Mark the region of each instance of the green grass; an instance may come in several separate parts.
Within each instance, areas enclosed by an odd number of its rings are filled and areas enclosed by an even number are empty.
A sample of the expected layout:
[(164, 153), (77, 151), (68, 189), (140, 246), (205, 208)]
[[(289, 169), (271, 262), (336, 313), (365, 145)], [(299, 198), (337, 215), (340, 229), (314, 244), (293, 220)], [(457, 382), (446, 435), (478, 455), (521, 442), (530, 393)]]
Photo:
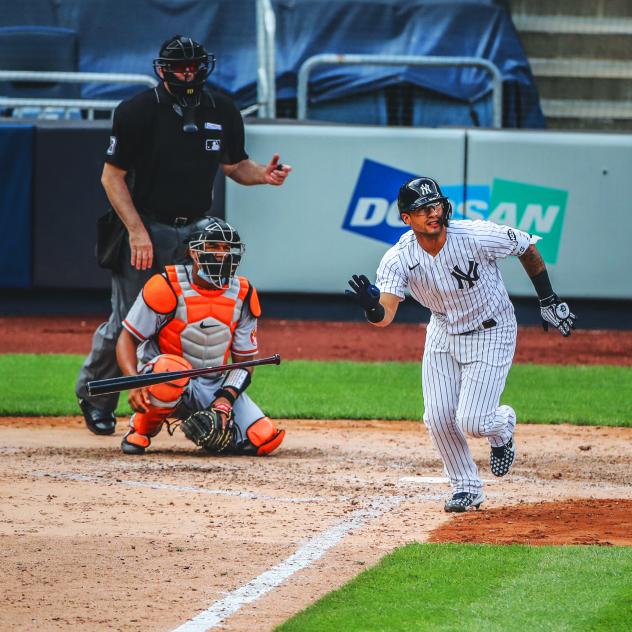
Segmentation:
[[(248, 392), (267, 413), (278, 418), (421, 419), (423, 407), (420, 385), (420, 366), (415, 363), (378, 363), (287, 361), (276, 367), (260, 367)], [(580, 424), (632, 426), (632, 398), (624, 396), (632, 391), (632, 368), (608, 366), (553, 366), (517, 364), (512, 367), (502, 401), (515, 407), (520, 422), (558, 423), (569, 422)], [(0, 354), (0, 382), (5, 386), (0, 401), (0, 415), (62, 415), (77, 414), (73, 383), (84, 357), (75, 355)], [(123, 393), (118, 414), (127, 414), (129, 410)]]
[(329, 594), (276, 629), (280, 632), (310, 632), (340, 630), (347, 632), (462, 631), (466, 632), (599, 631), (630, 630), (632, 617), (632, 550), (628, 547), (547, 547), (438, 544), (411, 544), (382, 559), (377, 566), (362, 573), (340, 589)]

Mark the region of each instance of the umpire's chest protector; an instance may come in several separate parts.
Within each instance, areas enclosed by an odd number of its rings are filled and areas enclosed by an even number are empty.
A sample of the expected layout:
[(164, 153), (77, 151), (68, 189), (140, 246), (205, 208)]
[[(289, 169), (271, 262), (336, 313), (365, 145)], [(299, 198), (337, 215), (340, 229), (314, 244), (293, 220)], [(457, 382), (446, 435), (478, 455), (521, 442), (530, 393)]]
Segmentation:
[(161, 329), (157, 337), (161, 353), (170, 353), (183, 356), (194, 368), (224, 364), (228, 362), (234, 333), (240, 318), (243, 306), (251, 286), (245, 277), (233, 277), (228, 288), (221, 290), (203, 290), (192, 286), (183, 266), (166, 266), (167, 277), (177, 299), (174, 317)]

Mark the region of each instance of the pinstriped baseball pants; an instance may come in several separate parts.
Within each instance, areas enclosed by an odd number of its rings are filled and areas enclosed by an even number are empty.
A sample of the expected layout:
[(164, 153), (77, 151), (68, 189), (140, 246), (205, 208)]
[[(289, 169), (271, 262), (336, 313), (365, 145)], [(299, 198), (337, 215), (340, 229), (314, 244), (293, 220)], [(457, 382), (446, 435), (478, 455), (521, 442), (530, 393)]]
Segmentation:
[(427, 332), (422, 365), (422, 386), (424, 402), (424, 421), (429, 430), (432, 441), (441, 456), (445, 470), (454, 491), (479, 492), (483, 486), (465, 436), (487, 437), (491, 447), (502, 446), (511, 439), (516, 421), (515, 412), (508, 406), (499, 406), (499, 402), (514, 355), (517, 329), (513, 313), (496, 327), (465, 335), (452, 335), (431, 319)]

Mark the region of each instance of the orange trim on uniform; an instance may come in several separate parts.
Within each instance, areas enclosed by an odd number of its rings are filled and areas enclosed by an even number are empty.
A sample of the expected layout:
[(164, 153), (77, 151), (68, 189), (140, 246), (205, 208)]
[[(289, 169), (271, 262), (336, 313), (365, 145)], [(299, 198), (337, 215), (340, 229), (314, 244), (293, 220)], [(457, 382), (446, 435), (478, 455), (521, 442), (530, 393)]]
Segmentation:
[(252, 285), (251, 288), (252, 290), (249, 299), (249, 307), (252, 314), (255, 318), (259, 318), (262, 312), (258, 295), (257, 291)]
[(143, 299), (148, 306), (157, 313), (162, 314), (168, 314), (174, 311), (177, 305), (177, 297), (175, 292), (168, 280), (161, 274), (156, 274), (149, 279), (145, 284), (142, 290)]
[(259, 351), (256, 347), (255, 349), (246, 351), (243, 351), (234, 349), (233, 348), (232, 353), (238, 355), (253, 355), (257, 353)]
[(122, 324), (123, 326), (129, 333), (142, 342), (146, 340), (146, 338), (139, 332), (126, 320), (124, 320)]

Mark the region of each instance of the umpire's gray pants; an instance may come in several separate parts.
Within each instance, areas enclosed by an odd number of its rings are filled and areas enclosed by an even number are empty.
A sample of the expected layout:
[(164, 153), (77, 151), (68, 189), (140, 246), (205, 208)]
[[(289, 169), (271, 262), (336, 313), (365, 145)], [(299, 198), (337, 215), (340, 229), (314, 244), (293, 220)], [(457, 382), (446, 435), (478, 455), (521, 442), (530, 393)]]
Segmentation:
[(75, 389), (77, 397), (90, 400), (93, 405), (107, 412), (113, 412), (118, 404), (119, 394), (110, 394), (92, 398), (88, 397), (86, 386), (88, 381), (111, 378), (121, 375), (116, 358), (115, 347), (125, 317), (146, 281), (154, 274), (158, 273), (167, 265), (182, 263), (186, 260), (187, 247), (185, 241), (191, 232), (195, 230), (196, 224), (177, 227), (143, 219), (149, 232), (154, 248), (154, 256), (152, 268), (145, 270), (137, 270), (130, 265), (131, 253), (128, 240), (125, 240), (121, 255), (124, 259), (121, 270), (112, 274), (111, 314), (108, 321), (101, 324), (94, 333), (92, 341), (92, 348), (80, 370)]

